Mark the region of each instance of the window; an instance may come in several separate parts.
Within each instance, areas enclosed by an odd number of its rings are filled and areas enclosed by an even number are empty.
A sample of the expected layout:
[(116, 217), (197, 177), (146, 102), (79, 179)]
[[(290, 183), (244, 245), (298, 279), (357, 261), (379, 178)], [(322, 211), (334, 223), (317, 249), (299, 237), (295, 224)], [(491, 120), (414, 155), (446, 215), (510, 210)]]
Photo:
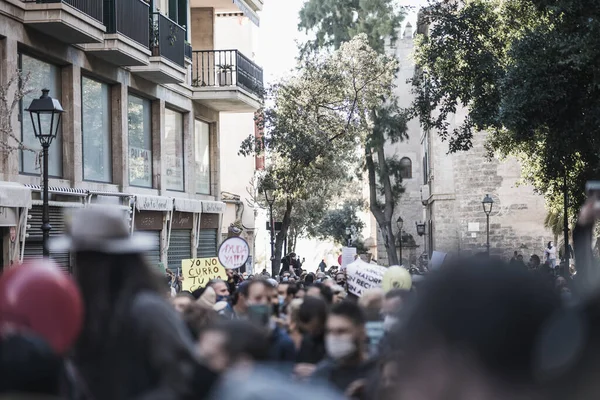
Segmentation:
[(401, 168), (400, 174), (403, 179), (411, 179), (412, 177), (412, 164), (411, 160), (407, 157), (405, 157), (400, 160), (400, 170)]
[(110, 88), (107, 84), (82, 76), (82, 134), (83, 156), (83, 179), (92, 181), (103, 182), (112, 182), (112, 177), (111, 116), (110, 113)]
[(210, 124), (197, 120), (195, 122), (195, 157), (196, 179), (195, 178), (196, 186), (196, 192), (200, 194), (210, 194)]
[(151, 101), (133, 95), (129, 95), (128, 102), (128, 132), (129, 154), (129, 177), (130, 185), (142, 187), (152, 187), (152, 143), (151, 120)]
[(165, 155), (164, 159), (166, 166), (166, 189), (180, 191), (184, 191), (184, 165), (183, 142), (183, 114), (169, 109), (165, 109), (165, 132), (164, 149)]
[[(24, 96), (21, 102), (21, 112), (23, 117), (21, 119), (21, 136), (23, 144), (27, 149), (37, 150), (42, 149), (39, 140), (35, 137), (29, 113), (24, 110), (29, 107), (32, 100), (41, 96), (41, 89), (46, 87), (50, 91), (49, 95), (54, 98), (61, 100), (61, 71), (59, 67), (42, 61), (24, 54), (19, 54), (21, 70), (25, 75), (29, 75), (29, 80), (26, 88), (34, 90)], [(48, 160), (49, 164), (48, 171), (49, 175), (53, 177), (62, 177), (62, 151), (63, 153), (62, 127), (59, 127), (57, 136), (53, 141), (50, 147)], [(37, 162), (36, 152), (23, 150), (20, 155), (20, 173), (40, 175), (40, 167)], [(50, 118), (41, 116), (43, 125), (49, 126)]]

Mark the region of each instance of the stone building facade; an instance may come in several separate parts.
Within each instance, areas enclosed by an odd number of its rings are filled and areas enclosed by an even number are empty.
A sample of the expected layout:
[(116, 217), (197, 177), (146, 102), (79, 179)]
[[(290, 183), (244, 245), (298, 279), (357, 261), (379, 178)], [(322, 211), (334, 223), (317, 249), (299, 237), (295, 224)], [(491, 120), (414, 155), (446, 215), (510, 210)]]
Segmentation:
[[(220, 229), (226, 206), (221, 200), (221, 146), (230, 145), (220, 128), (220, 113), (253, 113), (261, 106), (257, 88), (262, 85), (262, 70), (238, 49), (222, 51), (214, 45), (214, 23), (207, 23), (216, 18), (247, 19), (255, 23), (263, 2), (259, 0), (237, 0), (231, 3), (217, 0), (116, 0), (46, 1), (0, 0), (0, 85), (6, 85), (18, 70), (30, 76), (28, 87), (31, 91), (11, 116), (12, 131), (31, 151), (14, 151), (2, 154), (0, 168), (0, 208), (11, 211), (0, 220), (1, 266), (9, 266), (25, 259), (41, 257), (41, 174), (38, 143), (25, 108), (45, 88), (50, 89), (50, 95), (60, 101), (65, 111), (56, 138), (50, 148), (49, 173), (51, 236), (64, 233), (64, 210), (102, 203), (122, 209), (132, 229), (151, 232), (155, 238), (155, 249), (147, 254), (151, 264), (177, 269), (182, 259), (214, 256), (221, 238)], [(66, 270), (71, 266), (70, 254), (51, 254)], [(6, 136), (0, 139), (4, 143), (15, 144)], [(8, 95), (11, 100), (16, 89), (14, 85)]]
[[(493, 256), (510, 257), (515, 250), (524, 255), (526, 261), (531, 254), (542, 255), (545, 243), (553, 239), (543, 223), (546, 213), (543, 198), (533, 192), (533, 188), (521, 183), (521, 166), (514, 157), (503, 160), (496, 158), (488, 159), (485, 147), (486, 133), (480, 133), (475, 136), (472, 150), (448, 155), (448, 144), (440, 139), (436, 132), (423, 132), (417, 120), (411, 120), (408, 126), (408, 140), (388, 147), (390, 155), (394, 155), (398, 158), (409, 157), (412, 163), (412, 178), (403, 180), (406, 191), (397, 204), (395, 219), (400, 215), (404, 221), (404, 229), (408, 235), (402, 235), (410, 243), (404, 243), (403, 259), (414, 263), (416, 257), (425, 252), (429, 254), (434, 251), (467, 255), (486, 251), (486, 216), (481, 202), (487, 193), (493, 198), (494, 204), (490, 219), (490, 251)], [(406, 81), (414, 75), (415, 66), (411, 56), (414, 50), (414, 35), (410, 22), (407, 22), (393, 50), (400, 63), (396, 92), (402, 106), (407, 107), (412, 101), (410, 86)], [(377, 259), (380, 264), (387, 265), (386, 254), (378, 233)], [(466, 110), (460, 109), (450, 120), (451, 126), (457, 126), (466, 117)], [(426, 223), (426, 232), (424, 238), (416, 235), (415, 222)]]

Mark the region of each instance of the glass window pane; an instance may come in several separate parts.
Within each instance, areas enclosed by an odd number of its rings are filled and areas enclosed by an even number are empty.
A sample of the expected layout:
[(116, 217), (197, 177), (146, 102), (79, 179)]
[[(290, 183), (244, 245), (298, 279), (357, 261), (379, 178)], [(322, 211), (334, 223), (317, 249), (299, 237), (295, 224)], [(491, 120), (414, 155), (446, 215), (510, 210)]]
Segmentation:
[(183, 143), (183, 117), (181, 113), (169, 109), (165, 109), (165, 137), (164, 146), (165, 156), (163, 159), (166, 165), (166, 189), (171, 190), (184, 191), (184, 166)]
[(197, 193), (204, 194), (210, 194), (210, 124), (197, 120), (195, 122), (195, 146), (196, 188)]
[(129, 173), (130, 185), (135, 186), (148, 187), (152, 187), (152, 145), (151, 122), (151, 104), (149, 100), (129, 95), (128, 104), (128, 131), (129, 153)]
[(102, 182), (112, 182), (112, 177), (111, 130), (110, 103), (109, 85), (105, 84), (86, 77), (82, 77), (82, 131), (83, 153), (83, 179)]
[[(21, 53), (21, 68), (23, 73), (30, 76), (26, 88), (32, 91), (24, 96), (21, 103), (23, 117), (21, 127), (22, 140), (25, 147), (36, 151), (21, 150), (20, 173), (40, 174), (41, 169), (36, 156), (36, 152), (41, 150), (41, 146), (39, 140), (35, 137), (31, 120), (29, 113), (23, 110), (29, 107), (32, 100), (41, 96), (41, 90), (45, 88), (50, 90), (49, 96), (58, 99), (62, 102), (61, 89), (61, 72), (59, 67), (42, 61)], [(62, 127), (59, 127), (57, 136), (53, 141), (49, 150), (49, 165), (48, 172), (51, 177), (62, 177)], [(50, 117), (41, 117), (43, 126), (49, 127)]]

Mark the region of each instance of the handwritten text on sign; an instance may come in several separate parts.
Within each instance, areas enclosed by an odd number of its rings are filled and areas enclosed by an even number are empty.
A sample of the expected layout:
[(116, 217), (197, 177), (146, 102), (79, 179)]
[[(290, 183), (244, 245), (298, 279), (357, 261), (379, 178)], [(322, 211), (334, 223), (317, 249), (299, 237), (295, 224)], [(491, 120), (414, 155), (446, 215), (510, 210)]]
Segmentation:
[(226, 279), (226, 273), (224, 268), (219, 262), (217, 258), (198, 258), (194, 259), (190, 259), (182, 260), (182, 276), (183, 274), (182, 290), (193, 291), (199, 288), (205, 287), (208, 282), (213, 279)]
[(227, 269), (234, 269), (243, 266), (247, 261), (250, 254), (250, 250), (247, 242), (243, 239), (239, 237), (230, 237), (221, 244), (218, 253), (218, 258), (221, 264)]
[(363, 291), (373, 288), (382, 288), (382, 278), (387, 268), (380, 266), (366, 263), (360, 260), (358, 260), (347, 266), (347, 277), (348, 291), (358, 296), (362, 296)]

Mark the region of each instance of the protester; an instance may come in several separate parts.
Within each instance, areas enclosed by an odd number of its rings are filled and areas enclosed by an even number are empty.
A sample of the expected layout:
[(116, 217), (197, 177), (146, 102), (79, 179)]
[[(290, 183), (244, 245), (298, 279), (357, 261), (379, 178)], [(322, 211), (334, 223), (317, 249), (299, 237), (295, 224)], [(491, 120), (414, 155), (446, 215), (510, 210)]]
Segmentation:
[(303, 302), (303, 299), (294, 299), (288, 306), (288, 313), (286, 317), (286, 322), (288, 334), (294, 345), (297, 353), (300, 350), (303, 338), (302, 333), (300, 329), (300, 325), (299, 314), (300, 308)]
[(413, 306), (404, 322), (396, 327), (390, 337), (393, 349), (402, 353), (398, 365), (400, 369), (397, 397), (437, 400), (476, 398), (484, 400), (491, 399), (536, 399), (542, 389), (536, 380), (535, 351), (548, 320), (559, 307), (560, 299), (549, 285), (537, 275), (519, 269), (509, 268), (497, 261), (484, 258), (456, 261), (456, 265), (449, 264), (428, 278), (421, 288), (419, 299)]
[(263, 362), (268, 359), (269, 345), (267, 338), (259, 327), (249, 321), (239, 320), (231, 320), (229, 321), (221, 321), (204, 329), (200, 335), (198, 341), (199, 354), (206, 362), (211, 369), (218, 372), (223, 372), (227, 369), (240, 364), (245, 364), (259, 362)]
[(333, 299), (333, 303), (336, 304), (342, 302), (347, 297), (347, 293), (343, 287), (338, 285), (336, 285), (332, 287), (333, 295), (334, 295)]
[(364, 398), (367, 381), (376, 371), (376, 362), (368, 357), (367, 337), (365, 328), (366, 320), (364, 313), (356, 303), (346, 301), (334, 306), (331, 310), (326, 323), (326, 350), (329, 358), (318, 365), (312, 377), (317, 380), (322, 379), (327, 381), (350, 398)]
[(188, 292), (181, 292), (171, 299), (171, 302), (174, 307), (176, 311), (182, 313), (187, 306), (193, 303), (195, 299), (194, 298), (192, 294)]
[(325, 344), (325, 325), (327, 320), (328, 306), (322, 298), (316, 297), (306, 296), (303, 301), (298, 312), (298, 317), (299, 329), (303, 336), (301, 345), (296, 357), (297, 364), (295, 370), (296, 375), (302, 378), (307, 377), (313, 373), (316, 365), (324, 359), (326, 355)]
[(53, 251), (70, 251), (75, 260), (75, 276), (84, 300), (85, 318), (83, 330), (74, 349), (74, 362), (80, 373), (80, 378), (95, 399), (115, 399), (150, 398), (177, 399), (190, 395), (195, 365), (193, 345), (188, 332), (171, 307), (163, 298), (160, 281), (145, 261), (143, 253), (153, 248), (153, 241), (142, 234), (130, 235), (129, 228), (123, 219), (121, 210), (100, 207), (79, 210), (74, 213), (66, 236), (56, 239), (52, 244)]
[(328, 286), (322, 283), (315, 283), (308, 287), (306, 292), (306, 296), (318, 297), (322, 298), (330, 306), (333, 302), (333, 293), (332, 289)]
[(216, 295), (216, 302), (224, 301), (228, 301), (230, 293), (228, 283), (220, 279), (214, 279), (209, 281), (206, 287), (211, 288), (215, 291)]
[(185, 306), (182, 311), (182, 317), (193, 339), (197, 341), (201, 333), (206, 327), (219, 320), (219, 316), (217, 312), (212, 309), (204, 307), (197, 303), (190, 303)]
[(382, 308), (384, 296), (384, 291), (380, 288), (374, 288), (365, 290), (359, 300), (359, 304), (364, 312), (366, 319), (366, 323), (365, 325), (367, 336), (369, 340), (369, 348), (370, 354), (376, 354), (379, 343), (384, 335), (384, 326), (382, 314)]

